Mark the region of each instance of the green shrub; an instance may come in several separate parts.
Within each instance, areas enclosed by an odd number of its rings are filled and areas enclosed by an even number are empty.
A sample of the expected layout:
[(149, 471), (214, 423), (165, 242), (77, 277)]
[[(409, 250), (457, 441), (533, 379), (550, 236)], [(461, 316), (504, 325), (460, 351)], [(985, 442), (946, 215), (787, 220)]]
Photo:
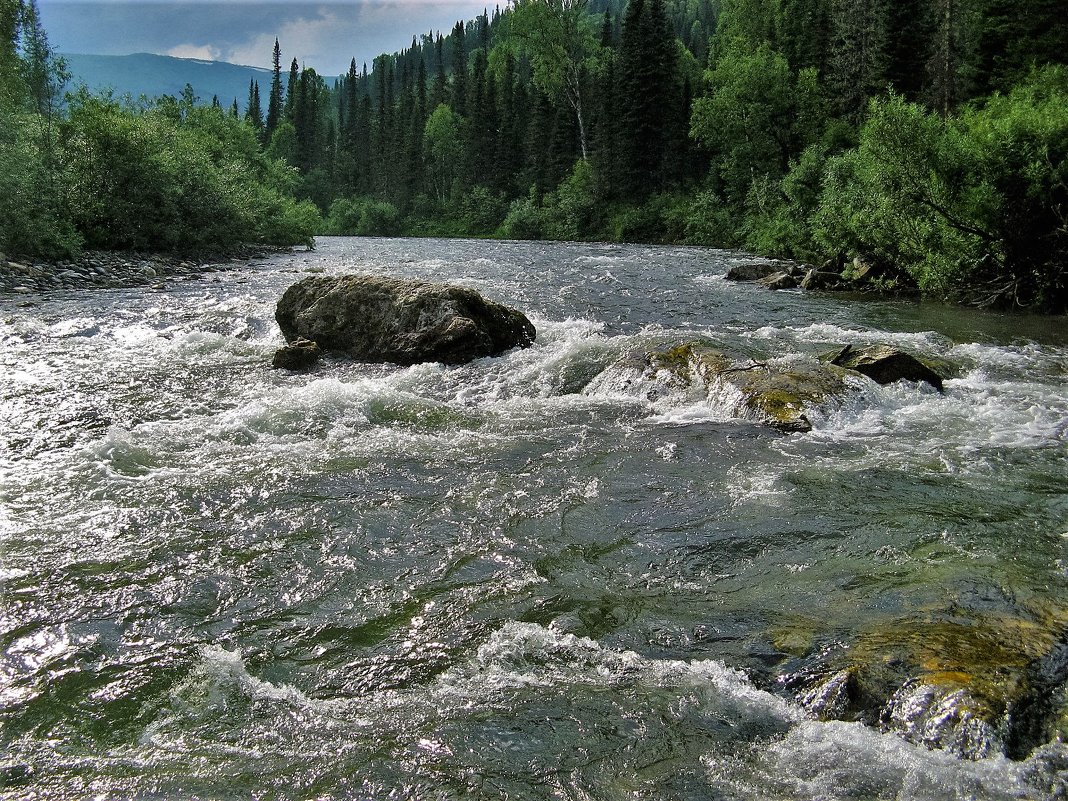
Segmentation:
[(262, 156), (253, 129), (215, 108), (196, 108), (167, 98), (150, 108), (132, 109), (83, 92), (71, 99), (68, 116), (61, 127), (71, 221), (91, 248), (191, 252), (224, 250), (243, 243), (309, 244), (319, 222), (313, 207), (295, 202), (290, 195), (297, 176), (291, 168)]
[(507, 239), (531, 240), (542, 238), (544, 229), (543, 214), (537, 200), (535, 187), (531, 187), (528, 197), (515, 200), (510, 204), (507, 216), (497, 231), (498, 236)]
[(477, 186), (464, 194), (460, 203), (460, 216), (467, 233), (473, 235), (484, 235), (493, 233), (501, 224), (510, 208), (501, 197), (483, 186)]
[(1019, 304), (1062, 311), (1068, 303), (1068, 281), (1064, 269), (1068, 251), (1068, 87), (1068, 72), (1062, 67), (1046, 67), (1006, 96), (997, 95), (958, 118), (943, 119), (895, 96), (873, 102), (857, 148), (828, 161), (817, 211), (812, 216), (815, 238), (825, 249), (857, 251), (907, 270), (925, 291), (983, 305)]
[(741, 244), (738, 232), (740, 222), (731, 207), (714, 191), (707, 190), (696, 193), (685, 222), (685, 233), (686, 241), (692, 244), (707, 245), (719, 247), (731, 247)]

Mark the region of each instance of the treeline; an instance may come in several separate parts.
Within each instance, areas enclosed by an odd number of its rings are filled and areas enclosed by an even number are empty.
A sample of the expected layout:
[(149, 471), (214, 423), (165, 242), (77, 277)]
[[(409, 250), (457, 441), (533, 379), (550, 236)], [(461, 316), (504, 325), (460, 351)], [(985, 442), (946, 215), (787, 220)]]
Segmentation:
[(731, 246), (819, 262), (860, 256), (882, 264), (888, 283), (914, 283), (930, 293), (978, 303), (1064, 309), (1066, 298), (1064, 263), (1068, 248), (1068, 72), (1068, 16), (1055, 0), (632, 0), (516, 0), (512, 5), (440, 33), (422, 34), (403, 52), (384, 56), (329, 83), (310, 69), (281, 71), (279, 49), (265, 112), (258, 85), (251, 85), (247, 122), (257, 130), (267, 154), (300, 168), (299, 193), (323, 210), (327, 233), (452, 235), (685, 242)]
[(33, 0), (0, 0), (0, 252), (50, 258), (68, 257), (85, 248), (187, 253), (221, 253), (249, 245), (309, 244), (321, 221), (314, 204), (295, 200), (293, 193), (300, 176), (287, 162), (265, 156), (253, 128), (222, 108), (197, 106), (190, 88), (179, 98), (167, 97), (134, 105), (80, 92), (64, 95), (68, 74), (48, 43)]

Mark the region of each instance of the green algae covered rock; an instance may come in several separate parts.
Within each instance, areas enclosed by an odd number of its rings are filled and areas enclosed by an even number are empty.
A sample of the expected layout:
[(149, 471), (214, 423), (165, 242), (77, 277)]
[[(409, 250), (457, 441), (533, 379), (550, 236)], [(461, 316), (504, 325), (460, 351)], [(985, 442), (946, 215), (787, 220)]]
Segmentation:
[(911, 742), (952, 752), (972, 760), (1003, 753), (1012, 758), (1026, 758), (1034, 748), (1064, 734), (1068, 715), (1068, 648), (1064, 611), (1046, 610), (1034, 617), (1005, 612), (976, 615), (967, 620), (904, 618), (886, 620), (855, 635), (844, 650), (818, 654), (808, 667), (781, 680), (810, 714), (819, 719), (859, 721), (894, 732)]
[(647, 363), (651, 370), (672, 372), (679, 381), (700, 381), (708, 395), (715, 396), (732, 410), (734, 416), (769, 426), (785, 432), (804, 432), (812, 429), (807, 413), (815, 407), (844, 396), (848, 389), (843, 377), (847, 374), (837, 367), (813, 362), (780, 363), (736, 360), (700, 342), (689, 342), (661, 351), (648, 354)]

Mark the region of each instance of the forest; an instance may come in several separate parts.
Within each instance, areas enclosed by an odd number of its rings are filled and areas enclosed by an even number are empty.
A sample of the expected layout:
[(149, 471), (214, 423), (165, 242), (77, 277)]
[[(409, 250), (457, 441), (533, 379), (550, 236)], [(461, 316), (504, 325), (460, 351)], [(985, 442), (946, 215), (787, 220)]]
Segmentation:
[(77, 247), (164, 248), (209, 247), (232, 240), (297, 241), (315, 233), (669, 242), (732, 247), (819, 264), (859, 257), (883, 265), (887, 287), (914, 287), (933, 297), (987, 306), (1065, 311), (1068, 243), (1068, 18), (1058, 0), (516, 0), (443, 32), (417, 34), (408, 48), (327, 79), (293, 60), (285, 71), (281, 43), (275, 42), (271, 85), (250, 84), (245, 113), (187, 95), (131, 105), (76, 92), (61, 103), (62, 63), (51, 56), (30, 0), (0, 0), (4, 4), (3, 73), (3, 130), (2, 247), (49, 253)]

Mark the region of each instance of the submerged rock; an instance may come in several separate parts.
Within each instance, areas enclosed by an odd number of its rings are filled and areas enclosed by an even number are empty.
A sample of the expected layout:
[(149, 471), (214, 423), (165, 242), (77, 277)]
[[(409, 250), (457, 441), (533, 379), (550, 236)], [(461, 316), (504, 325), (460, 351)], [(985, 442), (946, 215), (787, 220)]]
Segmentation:
[(531, 346), (536, 336), (535, 328), (521, 312), (486, 299), (472, 289), (459, 286), (377, 276), (347, 275), (332, 277), (309, 277), (288, 288), (276, 307), (276, 319), (287, 340), (301, 337), (316, 341), (324, 350), (344, 352), (359, 361), (390, 362), (405, 365), (427, 362), (460, 364), (485, 356), (495, 356), (513, 348)]
[(884, 725), (911, 742), (952, 752), (968, 759), (983, 759), (1001, 751), (1004, 745), (997, 727), (997, 715), (987, 704), (976, 699), (967, 688), (926, 683), (920, 678), (907, 683), (893, 695), (884, 709)]
[(621, 358), (587, 388), (628, 392), (639, 391), (649, 400), (657, 400), (670, 393), (689, 395), (694, 399), (713, 399), (735, 417), (767, 425), (785, 432), (806, 432), (812, 428), (806, 411), (846, 394), (845, 372), (834, 366), (810, 362), (784, 363), (737, 360), (701, 342), (691, 342), (645, 354), (630, 354)]
[(298, 338), (277, 350), (271, 363), (274, 368), (295, 371), (300, 371), (310, 369), (320, 360), (321, 350), (316, 342), (302, 338)]
[(942, 378), (930, 368), (911, 355), (897, 348), (884, 345), (879, 345), (857, 348), (847, 345), (830, 360), (831, 364), (858, 372), (881, 384), (886, 384), (901, 380), (924, 381), (941, 391), (943, 387)]
[(887, 730), (918, 744), (949, 751), (969, 759), (980, 759), (1000, 753), (1015, 759), (1026, 758), (1034, 749), (1063, 734), (1068, 693), (1068, 633), (1064, 633), (1064, 610), (1045, 611), (1037, 621), (1009, 613), (975, 613), (966, 621), (960, 618), (960, 608), (953, 609), (954, 620), (940, 621), (922, 618), (888, 620), (859, 633), (842, 649), (815, 648), (812, 661), (802, 670), (782, 676), (780, 681), (815, 718), (863, 722)]

